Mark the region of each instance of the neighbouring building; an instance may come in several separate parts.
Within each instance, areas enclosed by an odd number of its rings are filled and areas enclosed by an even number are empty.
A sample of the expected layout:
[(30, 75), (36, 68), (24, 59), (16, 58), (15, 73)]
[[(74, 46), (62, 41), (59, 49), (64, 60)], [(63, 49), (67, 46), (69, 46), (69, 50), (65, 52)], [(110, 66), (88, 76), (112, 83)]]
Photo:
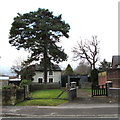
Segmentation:
[(112, 87), (115, 88), (120, 88), (120, 56), (113, 56), (112, 59), (112, 67), (108, 69), (107, 70), (107, 71), (103, 73), (99, 73), (99, 85), (100, 85), (104, 84), (108, 82), (112, 82)]
[(116, 56), (113, 56), (112, 59), (112, 66), (113, 70), (115, 68), (120, 68), (120, 55)]
[(9, 83), (11, 84), (20, 85), (21, 80), (21, 76), (17, 77), (18, 76), (10, 76), (9, 79)]
[(120, 88), (120, 68), (115, 68), (111, 69), (108, 69), (107, 72), (107, 81), (111, 81), (112, 82), (112, 86), (115, 88)]
[(87, 80), (89, 79), (88, 75), (62, 75), (62, 87), (65, 87), (66, 85), (66, 83), (76, 82), (76, 85), (80, 88), (87, 88), (91, 87), (91, 85), (89, 81)]
[(9, 76), (7, 76), (1, 75), (0, 78), (0, 86), (4, 86), (8, 85), (9, 81)]
[(21, 80), (20, 76), (18, 79), (16, 76), (11, 76), (1, 75), (0, 78), (0, 84), (1, 86), (5, 86), (9, 84), (12, 84), (19, 85), (21, 81)]
[[(52, 64), (50, 68), (48, 68), (47, 73), (47, 83), (60, 83), (61, 81), (61, 70), (59, 66), (57, 65)], [(36, 83), (42, 83), (40, 84), (44, 83), (44, 78), (43, 65), (41, 64), (36, 64), (35, 67), (35, 76), (32, 78), (35, 79), (31, 82)]]

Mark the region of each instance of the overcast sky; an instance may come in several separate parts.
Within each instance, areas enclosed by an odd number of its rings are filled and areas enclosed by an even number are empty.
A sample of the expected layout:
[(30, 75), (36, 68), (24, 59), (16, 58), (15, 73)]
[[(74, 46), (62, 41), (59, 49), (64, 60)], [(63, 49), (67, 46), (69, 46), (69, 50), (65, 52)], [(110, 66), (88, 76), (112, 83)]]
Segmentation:
[(60, 67), (65, 68), (69, 62), (73, 68), (77, 68), (76, 67), (79, 62), (72, 61), (72, 57), (73, 55), (71, 51), (72, 47), (74, 47), (77, 43), (77, 41), (80, 41), (80, 37), (84, 40), (85, 38), (90, 39), (92, 35), (97, 35), (100, 42), (100, 61), (101, 61), (105, 58), (106, 60), (111, 62), (112, 58), (112, 55), (117, 55), (118, 53), (118, 0), (3, 0), (0, 4), (0, 13), (1, 17), (0, 22), (0, 32), (1, 34), (0, 39), (1, 37), (0, 44), (0, 56), (2, 57), (0, 60), (0, 72), (3, 73), (14, 64), (14, 59), (15, 61), (18, 57), (22, 57), (25, 58), (26, 56), (26, 52), (22, 50), (18, 51), (8, 43), (9, 39), (8, 38), (10, 28), (13, 21), (13, 18), (17, 16), (17, 13), (27, 13), (31, 11), (35, 11), (39, 8), (44, 8), (48, 9), (53, 12), (54, 15), (57, 15), (62, 14), (62, 19), (66, 21), (65, 22), (69, 24), (71, 28), (69, 34), (70, 35), (69, 39), (67, 39), (63, 38), (61, 43), (66, 52), (69, 56), (69, 58), (67, 62), (60, 63)]

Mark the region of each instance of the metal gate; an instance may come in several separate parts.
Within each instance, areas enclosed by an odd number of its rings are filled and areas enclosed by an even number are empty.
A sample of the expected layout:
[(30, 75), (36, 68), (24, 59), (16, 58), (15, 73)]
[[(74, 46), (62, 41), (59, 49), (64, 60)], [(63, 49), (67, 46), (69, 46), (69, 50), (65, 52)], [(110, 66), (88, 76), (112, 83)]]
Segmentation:
[(103, 85), (92, 85), (92, 97), (95, 96), (108, 96), (107, 84)]

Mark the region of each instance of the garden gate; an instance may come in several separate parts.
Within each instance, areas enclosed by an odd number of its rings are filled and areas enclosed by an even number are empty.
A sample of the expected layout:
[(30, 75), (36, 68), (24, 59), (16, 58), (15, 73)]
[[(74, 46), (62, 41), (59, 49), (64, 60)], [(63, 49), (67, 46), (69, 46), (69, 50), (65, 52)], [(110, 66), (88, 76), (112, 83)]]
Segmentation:
[(92, 85), (92, 97), (95, 96), (108, 96), (108, 93), (107, 84), (103, 85)]

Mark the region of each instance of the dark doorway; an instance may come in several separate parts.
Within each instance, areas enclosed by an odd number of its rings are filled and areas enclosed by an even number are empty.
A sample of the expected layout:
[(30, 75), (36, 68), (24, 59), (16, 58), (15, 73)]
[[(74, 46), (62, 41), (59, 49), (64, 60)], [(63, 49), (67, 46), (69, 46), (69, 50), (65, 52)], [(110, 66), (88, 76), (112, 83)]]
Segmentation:
[(80, 78), (70, 78), (70, 82), (76, 82), (76, 85), (79, 86)]

